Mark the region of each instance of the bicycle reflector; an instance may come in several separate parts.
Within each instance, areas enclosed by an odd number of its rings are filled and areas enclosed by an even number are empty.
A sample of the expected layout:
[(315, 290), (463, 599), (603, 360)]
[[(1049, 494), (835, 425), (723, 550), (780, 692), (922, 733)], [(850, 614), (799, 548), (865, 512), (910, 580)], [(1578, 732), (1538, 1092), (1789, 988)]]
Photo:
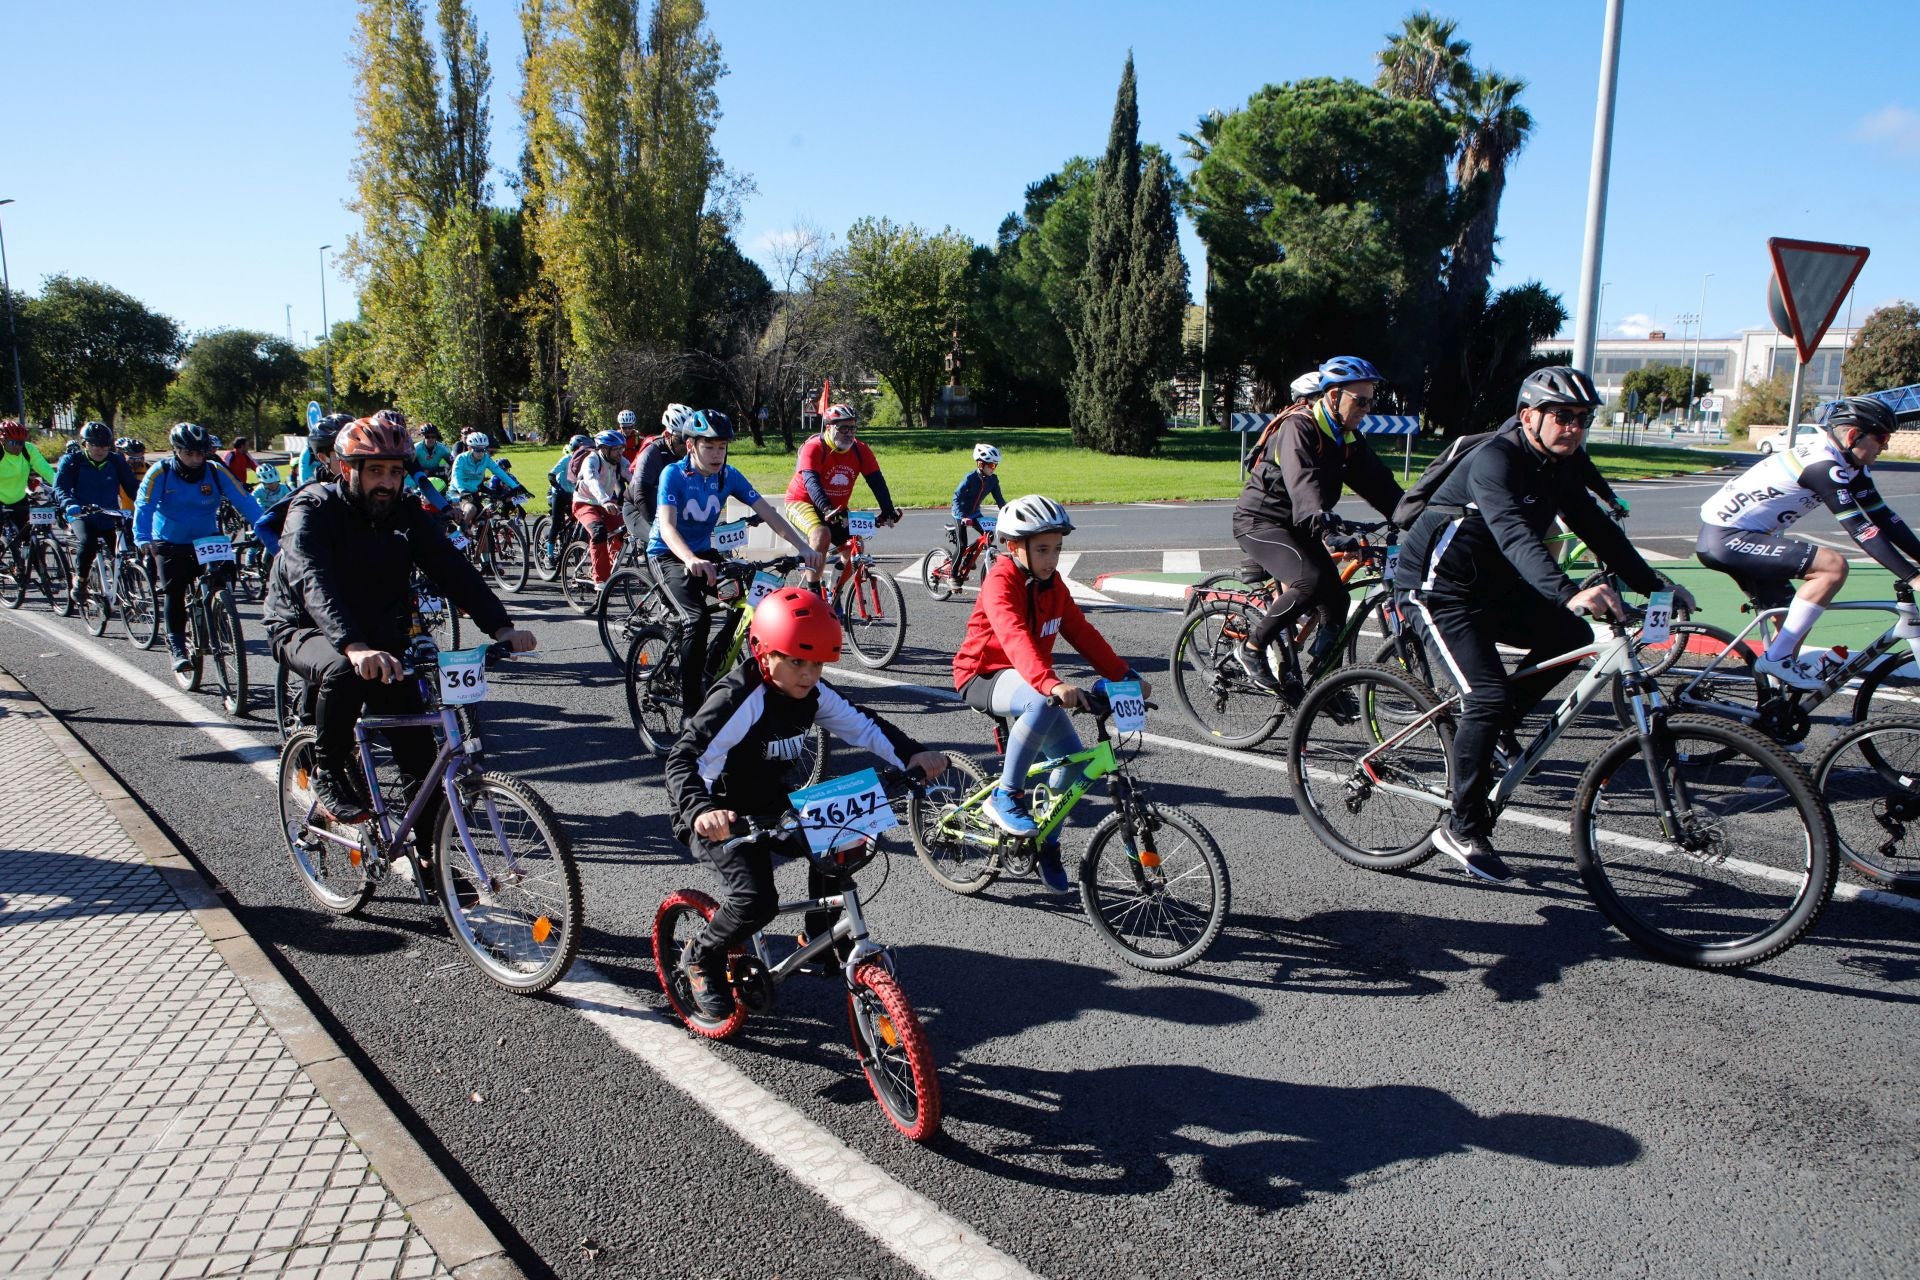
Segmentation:
[(844, 877), (859, 871), (872, 861), (878, 850), (878, 840), (872, 837), (860, 836), (810, 855), (818, 868), (825, 873)]

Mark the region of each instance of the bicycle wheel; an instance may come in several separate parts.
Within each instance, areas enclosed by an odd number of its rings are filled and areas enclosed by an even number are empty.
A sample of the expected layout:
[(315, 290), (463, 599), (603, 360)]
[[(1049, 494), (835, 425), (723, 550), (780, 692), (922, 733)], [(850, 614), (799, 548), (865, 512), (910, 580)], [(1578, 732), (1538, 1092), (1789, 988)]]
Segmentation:
[(1245, 605), (1216, 599), (1187, 614), (1174, 641), (1169, 667), (1176, 701), (1191, 723), (1210, 741), (1229, 748), (1247, 749), (1266, 741), (1279, 727), (1287, 711), (1279, 697), (1255, 684), (1240, 666), (1234, 650), (1249, 635), (1253, 620)]
[(1082, 904), (1096, 931), (1129, 965), (1151, 972), (1166, 972), (1186, 967), (1199, 959), (1223, 928), (1231, 904), (1227, 864), (1212, 837), (1194, 819), (1176, 807), (1147, 803), (1142, 838), (1137, 847), (1132, 826), (1120, 812), (1110, 813), (1094, 831), (1079, 876)]
[(932, 1138), (940, 1128), (941, 1102), (937, 1072), (925, 1031), (895, 977), (880, 964), (869, 961), (856, 967), (850, 976), (847, 1003), (853, 1046), (874, 1095), (891, 1124), (909, 1139), (919, 1142)]
[(41, 598), (51, 610), (63, 616), (72, 616), (74, 611), (72, 593), (72, 572), (69, 560), (60, 544), (51, 538), (36, 541), (32, 562)]
[[(581, 941), (583, 891), (566, 834), (550, 807), (525, 782), (499, 773), (469, 773), (455, 783), (460, 809), (442, 806), (435, 841), (435, 861), (442, 907), (455, 939), (475, 967), (498, 986), (521, 995), (544, 991), (567, 972)], [(464, 820), (468, 839), (462, 839), (458, 820)]]
[(977, 895), (997, 878), (1000, 863), (996, 854), (997, 834), (978, 809), (967, 804), (988, 785), (980, 765), (964, 755), (948, 752), (948, 768), (909, 797), (908, 826), (915, 850), (929, 875), (946, 890), (965, 896)]
[(143, 650), (150, 650), (157, 641), (160, 621), (160, 607), (150, 578), (144, 567), (132, 559), (123, 556), (119, 563), (120, 584), (115, 603), (122, 626), (132, 644)]
[(678, 647), (673, 633), (656, 626), (643, 626), (634, 633), (623, 662), (628, 710), (644, 751), (663, 758), (679, 735), (682, 719)]
[(782, 782), (783, 789), (790, 791), (813, 785), (823, 780), (826, 774), (831, 750), (831, 741), (823, 727), (816, 725), (799, 741), (797, 755), (786, 765)]
[(223, 588), (209, 601), (210, 649), (212, 668), (224, 710), (232, 717), (244, 718), (248, 710), (247, 659), (241, 620), (230, 592)]
[(1876, 719), (1847, 728), (1837, 736), (1815, 769), (1814, 784), (1833, 821), (1839, 852), (1856, 871), (1877, 884), (1911, 892), (1920, 885), (1920, 718)]
[(558, 576), (563, 594), (570, 605), (583, 614), (592, 612), (598, 596), (598, 586), (593, 580), (590, 547), (585, 541), (576, 541), (569, 544), (561, 556)]
[(1863, 676), (1852, 707), (1852, 722), (1920, 716), (1920, 674), (1916, 674), (1913, 659), (1907, 654), (1895, 653), (1882, 660)]
[(627, 567), (615, 570), (599, 593), (593, 608), (601, 642), (611, 661), (617, 664), (622, 660), (626, 645), (646, 614), (648, 594), (652, 588), (651, 579), (639, 568)]
[(951, 547), (941, 546), (929, 550), (921, 561), (920, 570), (923, 586), (935, 600), (949, 600), (958, 592), (961, 584), (954, 580)]
[(733, 1012), (723, 1019), (710, 1019), (699, 1013), (686, 980), (680, 971), (679, 962), (684, 944), (698, 934), (719, 907), (714, 900), (701, 891), (682, 889), (669, 894), (657, 910), (654, 922), (652, 947), (656, 972), (673, 1013), (693, 1032), (705, 1038), (720, 1040), (729, 1038), (738, 1032), (748, 1016), (744, 1003), (735, 998)]
[(80, 607), (80, 612), (89, 633), (96, 637), (103, 636), (108, 626), (110, 610), (107, 591), (107, 556), (103, 554), (96, 557), (89, 569), (86, 596)]
[(279, 756), (278, 791), (280, 827), (294, 868), (303, 886), (322, 908), (334, 914), (349, 915), (358, 912), (373, 895), (374, 885), (367, 875), (365, 855), (306, 832), (308, 815), (313, 811), (312, 773), (314, 768), (315, 733), (311, 728), (303, 728), (288, 737)]
[(544, 581), (553, 581), (557, 574), (560, 548), (554, 542), (554, 523), (550, 515), (541, 515), (534, 521), (530, 535), (530, 545), (533, 571)]
[(531, 557), (525, 528), (517, 521), (498, 520), (493, 523), (489, 531), (492, 543), (491, 573), (500, 588), (509, 593), (519, 593), (526, 585), (529, 577)]
[(854, 657), (866, 667), (885, 668), (898, 657), (904, 645), (907, 623), (904, 596), (896, 580), (867, 566), (862, 567), (841, 586), (839, 602), (845, 632)]
[[(1663, 960), (1692, 967), (1721, 969), (1749, 966), (1787, 949), (1813, 925), (1831, 894), (1836, 876), (1833, 827), (1805, 770), (1777, 745), (1736, 723), (1712, 716), (1669, 716), (1646, 744), (1634, 731), (1619, 735), (1590, 763), (1575, 792), (1572, 831), (1576, 864), (1595, 903), (1616, 929)], [(1680, 838), (1667, 832), (1661, 814), (1671, 806)]]
[(1287, 755), (1293, 798), (1310, 831), (1330, 850), (1350, 864), (1371, 870), (1401, 872), (1432, 856), (1431, 836), (1450, 808), (1452, 725), (1446, 717), (1424, 718), (1439, 702), (1430, 689), (1390, 666), (1362, 664), (1333, 672), (1311, 686), (1293, 724)]

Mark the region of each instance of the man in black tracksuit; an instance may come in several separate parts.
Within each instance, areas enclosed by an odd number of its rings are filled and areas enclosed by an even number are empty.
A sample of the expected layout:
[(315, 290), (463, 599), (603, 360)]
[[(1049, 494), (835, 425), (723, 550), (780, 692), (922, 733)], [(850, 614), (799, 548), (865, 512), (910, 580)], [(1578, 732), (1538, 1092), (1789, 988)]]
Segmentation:
[[(1560, 517), (1633, 592), (1652, 593), (1665, 585), (1589, 494), (1582, 444), (1600, 398), (1586, 374), (1569, 368), (1547, 368), (1530, 375), (1522, 385), (1517, 415), (1459, 462), (1435, 490), (1425, 510), (1402, 539), (1396, 586), (1404, 591), (1436, 672), (1444, 671), (1466, 697), (1454, 738), (1455, 769), (1451, 818), (1435, 834), (1435, 846), (1480, 880), (1503, 881), (1510, 875), (1488, 841), (1494, 820), (1487, 802), (1492, 755), (1499, 733), (1512, 727), (1569, 672), (1564, 666), (1519, 681), (1510, 680), (1496, 644), (1527, 648), (1520, 664), (1528, 666), (1592, 642), (1592, 629), (1573, 609), (1619, 617), (1623, 606), (1611, 586), (1601, 584), (1583, 591), (1562, 572), (1543, 542), (1555, 518)], [(1677, 606), (1692, 607), (1691, 596), (1675, 587)]]

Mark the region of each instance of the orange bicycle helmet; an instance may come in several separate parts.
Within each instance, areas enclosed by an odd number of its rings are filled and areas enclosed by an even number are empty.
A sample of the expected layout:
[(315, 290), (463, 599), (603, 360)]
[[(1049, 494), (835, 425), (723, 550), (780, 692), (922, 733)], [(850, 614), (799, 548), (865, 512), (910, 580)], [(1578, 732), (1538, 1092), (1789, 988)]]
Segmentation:
[(384, 410), (372, 416), (355, 420), (340, 431), (335, 440), (334, 450), (336, 458), (343, 462), (362, 462), (374, 460), (409, 460), (413, 455), (413, 445), (403, 419), (394, 411)]
[(755, 609), (749, 632), (755, 651), (763, 660), (768, 654), (779, 653), (791, 657), (833, 663), (841, 657), (843, 628), (830, 607), (817, 593), (798, 587), (788, 587), (772, 592)]

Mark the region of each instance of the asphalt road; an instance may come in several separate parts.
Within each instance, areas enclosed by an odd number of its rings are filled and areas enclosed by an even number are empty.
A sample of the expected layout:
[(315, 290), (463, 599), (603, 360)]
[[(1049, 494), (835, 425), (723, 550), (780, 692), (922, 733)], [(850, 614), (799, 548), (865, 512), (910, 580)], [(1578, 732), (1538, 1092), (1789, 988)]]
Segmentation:
[[(962, 900), (933, 885), (907, 848), (863, 877), (875, 936), (899, 944), (901, 981), (927, 1023), (946, 1095), (946, 1135), (925, 1150), (899, 1139), (880, 1116), (847, 1048), (842, 1000), (826, 983), (798, 981), (733, 1044), (709, 1048), (665, 1027), (648, 945), (653, 908), (671, 888), (714, 884), (668, 836), (658, 765), (637, 759), (614, 670), (556, 593), (542, 588), (509, 602), (541, 634), (542, 654), (498, 680), (482, 715), (489, 765), (532, 782), (566, 820), (586, 880), (588, 929), (582, 958), (632, 1009), (497, 994), (461, 962), (437, 917), (387, 892), (356, 920), (327, 917), (302, 895), (277, 832), (271, 768), (250, 768), (151, 693), (165, 662), (30, 607), (0, 627), (0, 660), (90, 744), (226, 889), (243, 921), (289, 971), (531, 1267), (562, 1275), (785, 1277), (939, 1274), (959, 1223), (1018, 1266), (1046, 1276), (1913, 1275), (1920, 1267), (1914, 1235), (1920, 915), (1870, 900), (1836, 900), (1812, 935), (1786, 955), (1744, 974), (1704, 974), (1655, 964), (1607, 927), (1582, 890), (1561, 837), (1512, 821), (1498, 835), (1520, 875), (1510, 887), (1477, 886), (1435, 864), (1395, 877), (1351, 869), (1320, 848), (1294, 815), (1274, 747), (1244, 756), (1155, 744), (1137, 761), (1137, 774), (1209, 827), (1232, 864), (1234, 917), (1207, 958), (1184, 974), (1156, 978), (1121, 966), (1064, 901), (1021, 879)], [(935, 745), (986, 755), (985, 723), (942, 697), (969, 607), (909, 590), (909, 648), (882, 685), (849, 671), (839, 687)], [(1087, 558), (1228, 545), (1223, 504), (1084, 508), (1074, 544)], [(709, 1068), (762, 1092), (798, 1142), (832, 1136), (856, 1169), (811, 1182), (714, 1118), (732, 1107)], [(1573, 781), (1611, 722), (1593, 719), (1521, 793), (1521, 809), (1563, 820)], [(1097, 624), (1151, 675), (1162, 672), (1176, 614), (1095, 606)], [(956, 1220), (881, 1242), (901, 1187)], [(938, 527), (920, 514), (879, 541), (906, 560)], [(1664, 529), (1663, 499), (1633, 492), (1635, 533)], [(251, 627), (256, 682), (271, 674), (258, 627)], [(1162, 710), (1153, 730), (1190, 740), (1176, 712)], [(206, 725), (223, 720), (211, 699), (194, 697)]]

